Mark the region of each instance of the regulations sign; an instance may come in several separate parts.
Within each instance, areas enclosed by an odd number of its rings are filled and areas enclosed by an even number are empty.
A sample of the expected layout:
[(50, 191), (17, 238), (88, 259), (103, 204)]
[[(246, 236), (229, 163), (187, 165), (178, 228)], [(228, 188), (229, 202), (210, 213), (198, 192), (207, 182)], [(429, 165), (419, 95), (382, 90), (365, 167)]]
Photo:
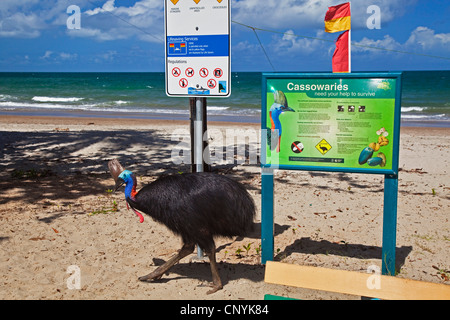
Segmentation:
[(312, 74), (263, 74), (262, 121), (263, 136), (262, 149), (262, 166), (289, 169), (331, 171), (391, 174), (398, 174), (399, 133), (400, 121), (401, 73), (329, 74), (310, 73)]
[(230, 95), (230, 82), (231, 78), (230, 71), (231, 67), (230, 62), (230, 0), (165, 0), (165, 29), (166, 41), (165, 45), (166, 71), (166, 95), (171, 96), (203, 96), (226, 97)]

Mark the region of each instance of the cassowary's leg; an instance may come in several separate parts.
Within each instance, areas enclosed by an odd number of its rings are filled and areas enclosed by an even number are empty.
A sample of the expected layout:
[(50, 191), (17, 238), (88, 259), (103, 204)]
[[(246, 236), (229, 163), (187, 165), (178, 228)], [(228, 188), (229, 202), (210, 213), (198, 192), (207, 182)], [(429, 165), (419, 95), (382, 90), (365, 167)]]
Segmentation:
[(210, 294), (214, 293), (223, 288), (218, 270), (216, 262), (215, 245), (213, 240), (212, 245), (208, 246), (210, 247), (204, 248), (208, 257), (210, 261), (210, 264), (213, 282), (211, 286), (213, 288), (206, 293)]
[(183, 246), (177, 254), (165, 263), (152, 272), (147, 275), (139, 277), (140, 282), (141, 281), (145, 281), (156, 280), (160, 279), (165, 272), (166, 272), (174, 265), (180, 260), (193, 252), (194, 250), (195, 245), (193, 244), (183, 244)]

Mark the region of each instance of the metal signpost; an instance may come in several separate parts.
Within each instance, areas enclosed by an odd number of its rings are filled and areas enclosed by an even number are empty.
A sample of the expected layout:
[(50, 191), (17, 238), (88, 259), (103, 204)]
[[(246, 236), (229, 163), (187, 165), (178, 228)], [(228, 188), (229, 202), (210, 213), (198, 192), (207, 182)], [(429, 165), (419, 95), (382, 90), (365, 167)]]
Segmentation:
[(384, 190), (382, 268), (382, 274), (395, 274), (395, 262), (399, 144), (401, 97), (401, 73), (355, 73), (349, 74), (323, 73), (299, 73), (297, 74), (263, 74), (262, 103), (262, 138), (261, 149), (262, 183), (262, 263), (273, 259), (274, 246), (273, 227), (274, 220), (273, 177), (274, 169), (342, 172), (376, 174), (385, 175)]
[[(193, 161), (192, 172), (204, 172), (206, 166), (203, 157), (204, 142), (203, 136), (207, 129), (206, 118), (206, 97), (228, 97), (231, 93), (231, 47), (230, 32), (231, 28), (230, 9), (230, 0), (165, 0), (165, 86), (167, 95), (173, 97), (190, 97), (191, 143), (191, 157)], [(200, 260), (204, 256), (201, 248), (197, 246), (197, 256)]]

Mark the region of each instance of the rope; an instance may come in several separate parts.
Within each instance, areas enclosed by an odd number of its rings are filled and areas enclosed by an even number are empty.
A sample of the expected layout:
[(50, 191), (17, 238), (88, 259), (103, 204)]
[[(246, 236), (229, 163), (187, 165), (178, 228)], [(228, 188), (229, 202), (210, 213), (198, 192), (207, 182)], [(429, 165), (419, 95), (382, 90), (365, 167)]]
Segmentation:
[(267, 53), (264, 48), (256, 31), (254, 28), (252, 28), (257, 39), (267, 59), (273, 70), (276, 71)]

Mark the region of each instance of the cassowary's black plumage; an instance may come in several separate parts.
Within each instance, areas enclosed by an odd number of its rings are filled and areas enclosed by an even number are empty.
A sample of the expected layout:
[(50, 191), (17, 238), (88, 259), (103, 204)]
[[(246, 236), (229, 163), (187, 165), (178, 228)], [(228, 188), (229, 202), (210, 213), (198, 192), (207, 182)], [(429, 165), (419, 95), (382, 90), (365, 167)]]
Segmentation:
[(214, 236), (220, 236), (229, 237), (246, 235), (252, 225), (255, 208), (252, 199), (244, 187), (236, 182), (224, 176), (208, 173), (194, 173), (192, 174), (181, 174), (163, 177), (144, 187), (136, 194), (135, 200), (129, 199), (128, 203), (134, 208), (148, 214), (157, 221), (164, 224), (175, 233), (181, 236), (185, 243), (197, 243), (203, 248), (207, 247)]
[(225, 237), (244, 236), (251, 230), (255, 213), (254, 201), (244, 187), (240, 184), (227, 177), (211, 173), (203, 173), (181, 174), (162, 177), (144, 187), (136, 194), (136, 179), (130, 171), (125, 170), (116, 178), (117, 184), (126, 183), (125, 194), (127, 202), (132, 208), (147, 214), (157, 221), (164, 224), (183, 239), (183, 246), (176, 256), (168, 261), (153, 272), (139, 279), (143, 281), (158, 279), (172, 266), (182, 258), (193, 252), (195, 245), (198, 244), (207, 254), (210, 260), (213, 282), (213, 289), (207, 293), (212, 293), (222, 288), (222, 286), (216, 265), (214, 237), (219, 236)]

